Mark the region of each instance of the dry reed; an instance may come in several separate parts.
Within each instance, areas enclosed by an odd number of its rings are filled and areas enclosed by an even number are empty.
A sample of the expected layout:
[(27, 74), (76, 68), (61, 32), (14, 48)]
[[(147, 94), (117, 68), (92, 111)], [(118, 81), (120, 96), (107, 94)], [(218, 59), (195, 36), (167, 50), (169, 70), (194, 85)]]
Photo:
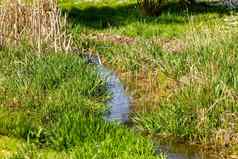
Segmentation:
[(59, 9), (57, 4), (57, 0), (32, 0), (29, 2), (18, 0), (5, 0), (0, 6), (0, 47), (17, 47), (24, 43), (30, 46), (35, 50), (39, 52), (43, 52), (47, 50), (52, 50), (56, 52), (60, 51), (64, 51), (68, 52), (71, 48), (71, 35), (67, 34), (66, 25), (67, 25), (66, 16), (62, 18), (60, 9)]

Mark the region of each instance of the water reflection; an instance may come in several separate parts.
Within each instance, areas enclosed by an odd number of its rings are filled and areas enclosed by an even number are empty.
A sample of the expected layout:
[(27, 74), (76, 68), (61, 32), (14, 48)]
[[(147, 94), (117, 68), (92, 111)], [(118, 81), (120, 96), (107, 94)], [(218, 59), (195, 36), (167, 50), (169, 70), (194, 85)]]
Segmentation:
[(108, 89), (111, 93), (112, 94), (112, 98), (108, 101), (108, 105), (111, 107), (109, 112), (107, 116), (105, 117), (110, 121), (111, 121), (115, 120), (123, 123), (128, 121), (129, 105), (129, 98), (126, 94), (123, 86), (116, 74), (112, 72), (108, 69), (106, 68), (102, 65), (98, 65), (98, 70), (101, 77), (106, 81)]
[(198, 147), (190, 145), (184, 144), (171, 143), (169, 144), (159, 144), (158, 149), (157, 148), (158, 153), (164, 153), (167, 157), (169, 159), (221, 159), (222, 157), (223, 156), (216, 155), (211, 154), (211, 152), (208, 152), (198, 148)]
[(112, 97), (107, 103), (110, 107), (109, 113), (105, 116), (106, 120), (112, 121), (116, 121), (124, 123), (128, 121), (129, 107), (130, 101), (129, 103), (129, 98), (126, 94), (123, 86), (119, 79), (115, 73), (108, 69), (103, 65), (102, 64), (100, 59), (99, 56), (97, 56), (90, 54), (86, 54), (85, 57), (88, 62), (97, 65), (97, 69), (99, 74), (103, 80), (105, 80), (109, 91), (111, 92)]

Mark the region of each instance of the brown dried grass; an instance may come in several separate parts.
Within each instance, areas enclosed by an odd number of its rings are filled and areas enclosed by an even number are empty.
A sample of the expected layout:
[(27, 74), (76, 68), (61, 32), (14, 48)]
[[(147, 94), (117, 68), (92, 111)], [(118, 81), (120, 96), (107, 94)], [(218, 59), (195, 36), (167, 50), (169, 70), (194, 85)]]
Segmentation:
[(18, 0), (5, 0), (0, 6), (0, 47), (18, 47), (24, 43), (28, 45), (39, 52), (43, 52), (47, 50), (52, 50), (56, 52), (61, 51), (70, 51), (72, 42), (71, 37), (67, 32), (67, 25), (66, 16), (63, 18), (60, 10), (57, 4), (57, 0), (32, 0), (29, 2)]

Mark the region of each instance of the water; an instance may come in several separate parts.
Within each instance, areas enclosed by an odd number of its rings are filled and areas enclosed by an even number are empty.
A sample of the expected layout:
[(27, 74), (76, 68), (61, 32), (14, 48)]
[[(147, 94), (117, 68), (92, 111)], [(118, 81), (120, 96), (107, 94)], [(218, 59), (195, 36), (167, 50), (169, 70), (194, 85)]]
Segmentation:
[(103, 65), (102, 64), (100, 58), (97, 56), (88, 54), (87, 56), (86, 54), (86, 60), (90, 63), (96, 64), (98, 72), (102, 79), (106, 81), (107, 86), (112, 96), (112, 97), (107, 103), (110, 107), (109, 113), (105, 116), (105, 119), (109, 121), (117, 121), (123, 123), (127, 122), (128, 120), (128, 115), (130, 110), (129, 107), (130, 103), (129, 101), (129, 97), (127, 96), (123, 86), (120, 80), (115, 73), (108, 69)]
[[(111, 121), (117, 121), (123, 123), (124, 123), (128, 121), (128, 116), (130, 109), (129, 110), (130, 102), (130, 98), (127, 96), (123, 86), (116, 74), (102, 65), (101, 61), (99, 57), (94, 55), (92, 57), (89, 53), (89, 55), (85, 55), (87, 61), (90, 63), (96, 64), (98, 72), (102, 79), (106, 81), (107, 86), (112, 95), (112, 97), (107, 103), (110, 107), (109, 113), (105, 116), (106, 120)], [(169, 143), (160, 143), (156, 145), (159, 145), (157, 151), (159, 153), (164, 153), (167, 157), (169, 159), (219, 159), (222, 157), (217, 156), (213, 156), (210, 154), (206, 152), (200, 150), (190, 145), (183, 144)]]
[(158, 148), (157, 152), (160, 153), (162, 152), (163, 153), (167, 156), (168, 159), (221, 159), (222, 157), (216, 154), (212, 154), (211, 152), (205, 151), (195, 146), (185, 144), (173, 143), (168, 143), (166, 144), (160, 144), (158, 147)]
[(130, 102), (129, 103), (129, 98), (126, 94), (123, 86), (116, 74), (112, 72), (108, 69), (106, 68), (102, 65), (98, 65), (98, 70), (101, 77), (101, 78), (105, 80), (109, 91), (111, 92), (112, 96), (112, 97), (108, 102), (107, 104), (111, 107), (109, 112), (107, 116), (106, 114), (106, 119), (110, 121), (116, 121), (124, 123), (128, 121), (129, 106)]

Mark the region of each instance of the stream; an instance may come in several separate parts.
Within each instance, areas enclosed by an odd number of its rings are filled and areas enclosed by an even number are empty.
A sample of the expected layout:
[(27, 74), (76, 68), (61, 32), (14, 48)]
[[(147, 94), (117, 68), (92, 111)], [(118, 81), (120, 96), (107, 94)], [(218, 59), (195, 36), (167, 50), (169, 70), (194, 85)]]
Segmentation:
[[(106, 82), (108, 89), (111, 93), (112, 97), (107, 103), (110, 107), (109, 111), (110, 112), (105, 115), (105, 119), (109, 121), (116, 121), (122, 123), (123, 123), (127, 122), (129, 118), (128, 117), (130, 110), (130, 98), (126, 93), (122, 84), (120, 80), (114, 72), (107, 68), (102, 64), (100, 59), (98, 56), (92, 55), (86, 55), (86, 59), (89, 63), (96, 64), (98, 72), (101, 78), (106, 81)], [(190, 145), (174, 143), (159, 143), (159, 142), (155, 140), (154, 143), (159, 146), (157, 146), (156, 151), (158, 153), (162, 153), (166, 155), (168, 159), (218, 159), (221, 157), (214, 156), (204, 151), (199, 150), (198, 148)]]
[(112, 97), (108, 102), (107, 104), (110, 106), (110, 110), (108, 114), (105, 116), (106, 120), (113, 121), (117, 121), (123, 123), (127, 122), (128, 121), (129, 107), (129, 98), (126, 94), (124, 88), (122, 84), (118, 78), (115, 73), (111, 72), (110, 70), (106, 68), (102, 65), (98, 65), (98, 70), (101, 77), (103, 79), (106, 81), (107, 87), (110, 92), (112, 96)]

